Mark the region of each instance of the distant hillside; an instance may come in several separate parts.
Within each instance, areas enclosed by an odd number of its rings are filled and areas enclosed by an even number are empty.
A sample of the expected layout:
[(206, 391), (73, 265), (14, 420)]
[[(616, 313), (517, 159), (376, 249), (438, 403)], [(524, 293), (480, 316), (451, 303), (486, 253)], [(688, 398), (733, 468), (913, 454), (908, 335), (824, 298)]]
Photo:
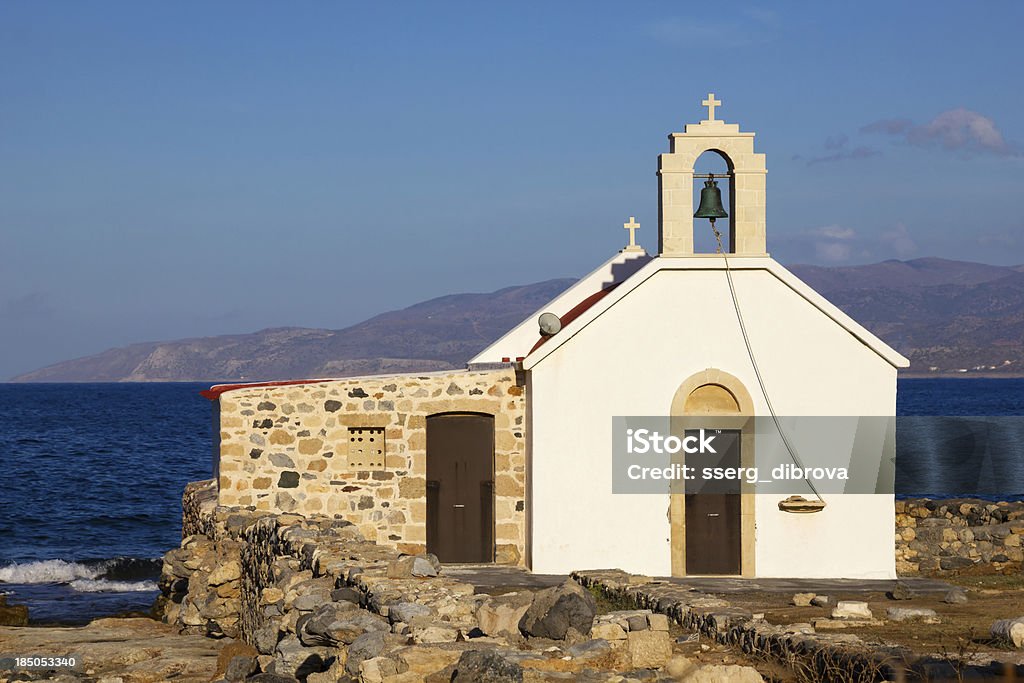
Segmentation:
[(905, 262), (893, 261), (858, 267), (829, 268), (798, 266), (791, 269), (802, 279), (911, 360), (908, 375), (963, 374), (1024, 375), (1024, 266), (1003, 267), (933, 258), (923, 258)]
[[(434, 370), (461, 367), (470, 357), (569, 286), (574, 280), (559, 279), (482, 294), (457, 294), (434, 299), (401, 310), (388, 312), (342, 330), (275, 328), (247, 334), (137, 344), (50, 366), (12, 379), (19, 382), (241, 380), (248, 381)], [(845, 267), (792, 266), (791, 271), (913, 361), (908, 374), (925, 375), (969, 374), (1024, 375), (1024, 266), (1006, 267), (930, 258)]]
[(539, 283), (507, 288), (486, 294), (457, 294), (433, 299), (401, 310), (388, 312), (344, 329), (273, 328), (252, 333), (139, 344), (114, 349), (92, 356), (63, 362), (12, 378), (16, 382), (243, 380), (248, 381), (437, 370), (460, 367), (477, 352), (567, 288), (574, 280), (557, 279)]

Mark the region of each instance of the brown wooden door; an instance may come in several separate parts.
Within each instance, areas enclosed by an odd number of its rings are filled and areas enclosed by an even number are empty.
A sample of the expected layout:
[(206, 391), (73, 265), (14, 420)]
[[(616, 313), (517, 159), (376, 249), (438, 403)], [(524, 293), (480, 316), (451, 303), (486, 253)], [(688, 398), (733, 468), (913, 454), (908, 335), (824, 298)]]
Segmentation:
[(493, 561), (493, 538), (494, 416), (474, 414), (442, 414), (427, 417), (427, 549), (443, 562), (477, 563)]
[[(695, 484), (692, 488), (688, 481), (685, 499), (685, 511), (686, 575), (737, 575), (741, 573), (741, 498), (737, 482), (721, 483), (711, 486)], [(720, 430), (715, 439), (717, 454), (696, 454), (687, 456), (687, 464), (696, 464), (701, 467), (740, 468), (740, 430)], [(700, 492), (691, 492), (699, 488)]]

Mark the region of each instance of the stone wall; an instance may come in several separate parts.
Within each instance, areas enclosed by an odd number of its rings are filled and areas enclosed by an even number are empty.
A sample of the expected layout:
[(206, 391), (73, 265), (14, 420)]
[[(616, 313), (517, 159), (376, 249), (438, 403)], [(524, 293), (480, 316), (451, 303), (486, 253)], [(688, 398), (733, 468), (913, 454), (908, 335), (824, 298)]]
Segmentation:
[(1011, 571), (1019, 569), (1024, 559), (1024, 503), (990, 502), (968, 499), (946, 500), (915, 499), (896, 502), (896, 547), (897, 571), (898, 575), (933, 574), (982, 567), (996, 571)]
[(210, 526), (213, 512), (217, 505), (217, 482), (212, 479), (188, 483), (185, 487), (182, 498), (182, 539), (194, 535), (203, 534), (212, 537), (212, 530)]
[[(503, 370), (357, 378), (277, 386), (257, 386), (232, 390), (220, 396), (220, 449), (219, 504), (272, 512), (292, 512), (305, 515), (340, 515), (355, 525), (364, 538), (413, 554), (426, 551), (426, 417), (447, 412), (487, 413), (495, 417), (495, 498), (494, 505), (496, 562), (523, 565), (525, 557), (526, 520), (525, 505), (525, 393), (512, 368)], [(381, 438), (384, 442), (383, 452), (377, 453)]]

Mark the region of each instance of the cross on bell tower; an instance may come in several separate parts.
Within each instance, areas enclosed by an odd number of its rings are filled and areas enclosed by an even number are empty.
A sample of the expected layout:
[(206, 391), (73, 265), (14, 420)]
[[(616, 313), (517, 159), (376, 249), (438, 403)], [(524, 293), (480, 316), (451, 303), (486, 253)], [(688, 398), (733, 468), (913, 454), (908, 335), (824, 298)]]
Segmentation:
[(702, 104), (708, 108), (708, 119), (704, 120), (710, 122), (715, 121), (715, 107), (722, 105), (721, 101), (715, 99), (714, 93), (709, 93), (708, 98), (702, 101)]
[[(738, 124), (727, 123), (715, 117), (715, 109), (723, 104), (712, 92), (702, 103), (708, 110), (708, 117), (697, 124), (687, 124), (682, 133), (670, 133), (670, 153), (659, 155), (658, 175), (659, 181), (659, 255), (669, 257), (694, 255), (694, 163), (705, 151), (712, 151), (723, 157), (729, 169), (730, 201), (728, 212), (731, 227), (728, 251), (733, 255), (767, 256), (766, 243), (765, 182), (766, 178), (765, 156), (754, 151), (754, 132), (741, 132)], [(709, 229), (705, 221), (701, 220), (700, 229)]]

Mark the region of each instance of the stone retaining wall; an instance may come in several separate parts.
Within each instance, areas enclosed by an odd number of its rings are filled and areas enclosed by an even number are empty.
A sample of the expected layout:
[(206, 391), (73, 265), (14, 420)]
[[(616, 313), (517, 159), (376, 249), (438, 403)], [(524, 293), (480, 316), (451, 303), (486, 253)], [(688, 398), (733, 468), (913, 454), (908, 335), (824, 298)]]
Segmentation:
[(978, 566), (986, 566), (997, 571), (1011, 571), (1019, 569), (1024, 559), (1024, 503), (993, 503), (972, 499), (938, 500), (915, 499), (896, 502), (896, 546), (897, 574), (902, 575), (930, 575), (959, 571)]
[(522, 565), (525, 559), (525, 391), (511, 368), (502, 370), (359, 378), (277, 386), (257, 386), (232, 390), (220, 395), (219, 505), (249, 507), (258, 511), (293, 512), (308, 515), (340, 515), (355, 525), (364, 538), (413, 554), (426, 552), (426, 417), (455, 411), (494, 415), (494, 505), (496, 562)]
[(213, 517), (213, 512), (217, 505), (217, 481), (212, 479), (188, 483), (185, 487), (182, 499), (182, 538), (200, 534), (212, 536), (213, 532), (210, 524)]

